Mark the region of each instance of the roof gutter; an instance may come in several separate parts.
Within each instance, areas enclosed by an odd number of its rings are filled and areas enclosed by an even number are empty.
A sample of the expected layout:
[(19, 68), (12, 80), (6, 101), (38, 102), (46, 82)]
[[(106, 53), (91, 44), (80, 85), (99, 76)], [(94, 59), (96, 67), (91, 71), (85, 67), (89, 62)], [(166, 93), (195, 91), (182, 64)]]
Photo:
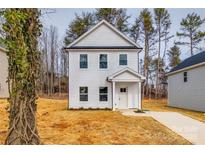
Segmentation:
[(116, 48), (110, 47), (111, 48), (107, 47), (103, 48), (104, 47), (98, 48), (71, 48), (65, 47), (61, 49), (65, 52), (74, 51), (82, 51), (86, 50), (97, 51), (101, 51), (103, 49), (104, 50), (108, 50), (108, 51), (112, 50), (113, 51), (117, 51), (121, 50), (122, 52), (122, 50), (131, 51), (137, 51), (139, 54), (142, 50), (142, 48), (126, 48), (114, 47)]

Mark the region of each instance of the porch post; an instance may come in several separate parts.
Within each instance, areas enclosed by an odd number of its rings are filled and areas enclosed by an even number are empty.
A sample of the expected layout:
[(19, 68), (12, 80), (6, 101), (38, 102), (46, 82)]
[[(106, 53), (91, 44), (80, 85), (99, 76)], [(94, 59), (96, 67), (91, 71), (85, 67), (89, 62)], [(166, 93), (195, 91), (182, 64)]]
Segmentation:
[(141, 110), (142, 109), (141, 104), (141, 82), (139, 82), (138, 85), (139, 95), (138, 100), (139, 104), (138, 105), (138, 109)]
[(115, 110), (115, 81), (113, 81), (112, 84), (112, 108), (114, 112)]

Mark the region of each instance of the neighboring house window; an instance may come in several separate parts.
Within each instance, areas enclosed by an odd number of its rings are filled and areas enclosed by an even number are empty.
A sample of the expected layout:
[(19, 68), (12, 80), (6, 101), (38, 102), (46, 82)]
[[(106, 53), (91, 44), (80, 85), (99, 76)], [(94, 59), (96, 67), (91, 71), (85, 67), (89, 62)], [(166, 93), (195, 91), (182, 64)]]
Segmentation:
[(119, 65), (127, 65), (127, 54), (120, 54), (119, 57)]
[(99, 60), (99, 64), (101, 69), (106, 69), (108, 67), (107, 64), (107, 54), (100, 54)]
[(87, 54), (80, 54), (80, 68), (88, 68), (88, 61)]
[(187, 82), (187, 72), (184, 72), (184, 82)]
[(107, 101), (108, 99), (108, 87), (100, 87), (99, 90), (99, 100), (102, 101)]
[(88, 101), (88, 87), (80, 87), (79, 92), (80, 90), (80, 101)]

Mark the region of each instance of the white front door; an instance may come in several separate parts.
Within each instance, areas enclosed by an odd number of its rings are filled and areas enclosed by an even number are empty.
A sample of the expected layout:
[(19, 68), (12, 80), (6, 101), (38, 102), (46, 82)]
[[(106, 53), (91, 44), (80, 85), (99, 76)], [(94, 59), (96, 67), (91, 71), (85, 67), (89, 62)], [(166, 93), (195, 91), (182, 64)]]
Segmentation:
[(128, 92), (128, 88), (126, 87), (120, 87), (119, 90), (119, 101), (118, 108), (121, 109), (127, 109), (128, 107), (128, 95), (127, 97)]

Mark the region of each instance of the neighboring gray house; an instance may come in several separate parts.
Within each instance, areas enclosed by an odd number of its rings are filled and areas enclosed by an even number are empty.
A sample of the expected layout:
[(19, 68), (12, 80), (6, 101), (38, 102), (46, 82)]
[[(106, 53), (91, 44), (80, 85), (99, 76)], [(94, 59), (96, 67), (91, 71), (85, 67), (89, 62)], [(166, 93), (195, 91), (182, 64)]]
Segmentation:
[(199, 111), (205, 111), (205, 51), (186, 59), (181, 63), (170, 71), (167, 75), (168, 75), (168, 105), (170, 106), (182, 108)]
[(69, 108), (100, 108), (121, 109), (136, 108), (141, 109), (141, 83), (145, 78), (139, 74), (138, 66), (139, 68), (139, 53), (141, 49), (138, 45), (123, 34), (108, 22), (104, 20), (96, 25), (81, 36), (67, 47), (66, 48), (69, 54)]
[(0, 46), (0, 98), (8, 98), (9, 96), (8, 89), (8, 85), (6, 81), (8, 76), (8, 61), (7, 56), (5, 52), (5, 49)]

